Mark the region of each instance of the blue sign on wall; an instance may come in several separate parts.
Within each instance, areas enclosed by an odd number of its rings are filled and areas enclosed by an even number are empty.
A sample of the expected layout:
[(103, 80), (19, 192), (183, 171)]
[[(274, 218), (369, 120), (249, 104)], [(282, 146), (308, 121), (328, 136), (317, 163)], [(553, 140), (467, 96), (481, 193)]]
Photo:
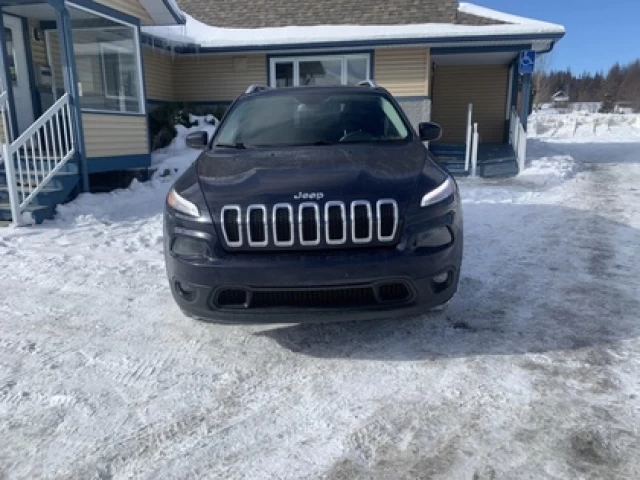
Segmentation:
[(526, 51), (520, 51), (519, 72), (521, 74), (530, 74), (534, 73), (535, 68), (536, 52), (533, 50)]

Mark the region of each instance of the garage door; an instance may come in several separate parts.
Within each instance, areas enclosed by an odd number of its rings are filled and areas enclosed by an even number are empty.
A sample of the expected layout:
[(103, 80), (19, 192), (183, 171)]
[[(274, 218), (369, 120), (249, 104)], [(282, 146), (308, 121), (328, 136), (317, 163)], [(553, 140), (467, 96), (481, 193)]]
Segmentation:
[(502, 143), (504, 139), (505, 120), (509, 70), (508, 66), (496, 65), (470, 66), (435, 66), (432, 100), (432, 119), (443, 127), (443, 134), (442, 143), (465, 143), (467, 110), (469, 102), (474, 104), (474, 120), (478, 125), (482, 143)]

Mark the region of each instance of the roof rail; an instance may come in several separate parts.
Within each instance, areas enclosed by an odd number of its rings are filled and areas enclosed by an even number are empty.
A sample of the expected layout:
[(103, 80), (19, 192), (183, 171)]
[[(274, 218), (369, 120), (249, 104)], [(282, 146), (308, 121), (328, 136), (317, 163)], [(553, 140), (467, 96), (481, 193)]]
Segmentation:
[(253, 84), (249, 86), (245, 92), (245, 94), (251, 94), (253, 93), (271, 89), (272, 88), (266, 85), (257, 84)]
[(365, 79), (367, 80), (362, 81), (357, 84), (357, 86), (363, 86), (373, 88), (378, 88), (378, 85), (374, 81), (370, 79)]

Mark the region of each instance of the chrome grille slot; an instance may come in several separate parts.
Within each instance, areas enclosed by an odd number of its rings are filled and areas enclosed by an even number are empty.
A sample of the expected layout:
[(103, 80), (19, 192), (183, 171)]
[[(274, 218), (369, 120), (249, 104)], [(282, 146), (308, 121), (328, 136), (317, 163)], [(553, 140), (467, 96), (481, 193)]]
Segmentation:
[(311, 247), (357, 246), (375, 243), (389, 244), (397, 239), (399, 226), (399, 207), (394, 199), (381, 199), (374, 202), (363, 200), (356, 200), (350, 203), (339, 201), (329, 201), (325, 203), (305, 202), (298, 205), (287, 203), (279, 203), (272, 206), (256, 204), (246, 206), (228, 205), (223, 207), (220, 216), (221, 228), (225, 246), (236, 249), (249, 249), (253, 248), (272, 249)]
[(338, 245), (346, 243), (347, 237), (347, 223), (346, 208), (344, 202), (334, 201), (325, 203), (325, 213), (324, 217), (325, 225), (325, 236), (327, 244), (332, 245)]
[(320, 226), (320, 212), (318, 204), (311, 202), (307, 202), (300, 204), (298, 212), (299, 234), (300, 244), (304, 246), (316, 246), (320, 244), (320, 235), (321, 231)]
[(263, 205), (250, 205), (247, 210), (247, 218), (246, 222), (247, 226), (247, 239), (249, 246), (256, 247), (266, 247), (268, 244), (268, 231), (267, 208)]
[(354, 201), (351, 205), (351, 215), (352, 237), (352, 241), (359, 244), (371, 242), (373, 236), (372, 233), (372, 211), (371, 204), (367, 201)]
[(280, 203), (273, 206), (272, 220), (274, 244), (278, 247), (289, 247), (294, 245), (294, 217), (292, 204)]
[(240, 206), (234, 205), (222, 207), (221, 218), (222, 230), (225, 241), (230, 247), (239, 247), (243, 245), (241, 210)]
[(398, 223), (398, 206), (396, 201), (392, 199), (381, 199), (376, 204), (377, 234), (379, 241), (391, 241), (395, 236)]

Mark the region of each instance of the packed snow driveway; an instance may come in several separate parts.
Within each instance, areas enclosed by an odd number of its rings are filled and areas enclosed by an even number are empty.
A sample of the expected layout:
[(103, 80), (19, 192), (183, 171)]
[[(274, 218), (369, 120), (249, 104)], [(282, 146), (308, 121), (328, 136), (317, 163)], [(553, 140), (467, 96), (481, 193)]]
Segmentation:
[(342, 324), (271, 326), (224, 326), (198, 323), (183, 317), (172, 302), (164, 275), (161, 236), (161, 208), (171, 180), (161, 178), (116, 194), (87, 196), (62, 209), (59, 220), (37, 228), (0, 230), (0, 478), (331, 478), (444, 478), (451, 479), (538, 478), (640, 478), (640, 296), (640, 142), (625, 163), (584, 164), (571, 145), (537, 143), (531, 149), (540, 157), (526, 174), (515, 180), (461, 182), (465, 204), (466, 247), (461, 288), (448, 311), (419, 318)]

